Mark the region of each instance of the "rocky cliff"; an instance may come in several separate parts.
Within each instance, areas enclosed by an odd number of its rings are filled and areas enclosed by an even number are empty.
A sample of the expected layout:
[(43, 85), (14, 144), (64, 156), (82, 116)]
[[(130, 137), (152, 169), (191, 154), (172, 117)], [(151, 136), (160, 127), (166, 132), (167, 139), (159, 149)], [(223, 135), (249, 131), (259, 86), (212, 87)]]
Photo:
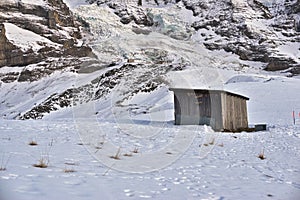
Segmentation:
[[(49, 58), (67, 56), (80, 57), (91, 56), (91, 49), (82, 43), (82, 34), (80, 29), (81, 25), (75, 18), (66, 5), (62, 0), (40, 0), (31, 2), (19, 0), (4, 0), (0, 5), (0, 67), (5, 66), (23, 66), (43, 61)], [(26, 38), (27, 43), (22, 44), (18, 39), (23, 40), (22, 36), (24, 32), (28, 33), (31, 32), (31, 38)], [(13, 36), (19, 33), (18, 38)]]
[[(154, 6), (166, 7), (171, 4), (183, 4), (185, 8), (191, 10), (196, 20), (187, 26), (194, 28), (198, 33), (197, 40), (204, 44), (208, 50), (224, 50), (238, 55), (243, 60), (260, 62), (264, 63), (264, 68), (269, 71), (288, 70), (294, 74), (300, 74), (300, 58), (284, 50), (291, 47), (295, 51), (299, 51), (299, 45), (294, 45), (300, 42), (300, 0), (294, 0), (269, 1), (261, 0), (242, 1), (232, 0), (209, 1), (205, 0), (198, 1), (192, 0), (156, 0), (152, 1), (148, 0), (142, 2), (148, 5), (143, 8), (143, 6), (133, 8), (124, 4), (119, 4), (115, 1), (99, 0), (87, 0), (91, 3), (96, 3), (100, 6), (106, 4), (119, 16), (122, 23), (126, 24), (132, 21), (138, 24), (155, 27), (157, 24), (153, 22), (153, 18), (147, 11), (149, 5)], [(137, 4), (138, 1), (134, 2), (130, 1), (128, 4)]]
[[(0, 6), (0, 89), (5, 92), (0, 93), (0, 117), (11, 119), (40, 119), (52, 113), (89, 103), (98, 103), (99, 110), (94, 115), (102, 115), (101, 109), (107, 110), (111, 108), (125, 112), (136, 110), (136, 105), (125, 102), (137, 95), (154, 92), (167, 85), (171, 74), (181, 77), (183, 82), (190, 78), (173, 71), (194, 70), (197, 79), (211, 79), (223, 85), (225, 80), (217, 70), (226, 70), (241, 73), (266, 73), (264, 69), (289, 76), (300, 74), (300, 26), (299, 22), (300, 0), (278, 0), (274, 1), (260, 0), (224, 0), (216, 1), (200, 0), (148, 0), (136, 2), (130, 1), (88, 0), (88, 2), (97, 4), (81, 6), (70, 11), (62, 0), (3, 0)], [(202, 72), (209, 69), (213, 71), (211, 77), (203, 77)], [(150, 106), (146, 106), (141, 112), (148, 112)]]

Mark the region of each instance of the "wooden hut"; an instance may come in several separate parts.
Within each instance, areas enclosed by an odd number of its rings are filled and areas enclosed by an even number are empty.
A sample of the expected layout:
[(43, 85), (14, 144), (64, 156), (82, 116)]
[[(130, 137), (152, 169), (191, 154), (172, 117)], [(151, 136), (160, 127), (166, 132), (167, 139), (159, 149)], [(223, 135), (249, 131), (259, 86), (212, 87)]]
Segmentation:
[(174, 88), (169, 89), (174, 92), (175, 120), (175, 125), (210, 125), (214, 130), (219, 131), (240, 131), (248, 129), (247, 108), (246, 101), (250, 99), (241, 95), (221, 90), (214, 90), (192, 89)]

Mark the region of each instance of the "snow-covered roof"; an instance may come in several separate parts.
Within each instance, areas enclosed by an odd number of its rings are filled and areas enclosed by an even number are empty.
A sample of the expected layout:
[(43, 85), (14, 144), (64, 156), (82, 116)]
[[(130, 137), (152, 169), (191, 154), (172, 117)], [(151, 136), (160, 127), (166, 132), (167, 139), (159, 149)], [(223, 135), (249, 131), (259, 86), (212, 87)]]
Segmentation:
[(223, 93), (234, 96), (239, 97), (244, 99), (249, 100), (249, 98), (241, 95), (239, 94), (234, 93), (224, 90), (207, 89), (191, 88), (169, 88), (170, 91), (177, 92), (188, 92), (190, 91), (197, 92), (214, 93)]

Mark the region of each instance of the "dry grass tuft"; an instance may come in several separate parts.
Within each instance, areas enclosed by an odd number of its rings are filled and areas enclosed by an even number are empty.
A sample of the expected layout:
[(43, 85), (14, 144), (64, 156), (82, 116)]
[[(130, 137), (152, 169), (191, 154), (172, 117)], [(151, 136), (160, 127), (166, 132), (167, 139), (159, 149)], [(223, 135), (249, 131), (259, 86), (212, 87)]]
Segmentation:
[(215, 143), (215, 138), (212, 138), (210, 142), (202, 144), (202, 145), (199, 145), (200, 148), (203, 144), (203, 146), (205, 146), (214, 145)]
[(264, 150), (261, 150), (263, 151), (259, 153), (258, 158), (260, 158), (262, 160), (266, 159), (265, 155), (264, 154)]
[(6, 158), (4, 157), (6, 157), (4, 152), (1, 158), (0, 171), (5, 171), (6, 169), (6, 167), (9, 161), (11, 155), (9, 154), (10, 155)]
[(214, 138), (211, 140), (212, 141), (208, 143), (211, 145), (213, 145), (215, 142), (215, 138)]
[(68, 165), (74, 165), (72, 166), (76, 165), (79, 165), (79, 163), (71, 162), (66, 162), (63, 164)]
[(98, 142), (98, 143), (99, 144), (95, 145), (95, 149), (97, 149), (98, 150), (103, 148), (105, 138), (103, 136), (103, 141)]
[(50, 162), (50, 152), (53, 146), (53, 144), (54, 140), (52, 138), (51, 140), (45, 148), (44, 152), (40, 151), (40, 159), (39, 159), (37, 164), (33, 164), (34, 167), (41, 168), (47, 168)]
[(41, 168), (47, 168), (49, 163), (49, 159), (41, 158), (37, 164), (33, 164), (34, 167)]
[(120, 160), (120, 149), (121, 149), (120, 147), (114, 156), (111, 156), (109, 157), (117, 160)]
[(28, 143), (28, 145), (33, 146), (39, 145), (38, 144), (36, 141), (32, 140)]
[(95, 149), (99, 150), (103, 148), (100, 146), (95, 146)]
[(132, 152), (135, 153), (139, 153), (139, 151), (137, 147), (136, 146)]
[(134, 156), (130, 153), (127, 153), (123, 154), (123, 156), (131, 157)]
[(73, 173), (77, 171), (73, 169), (68, 169), (66, 168), (62, 171), (65, 173)]
[(0, 167), (0, 171), (5, 171), (6, 169), (6, 167)]

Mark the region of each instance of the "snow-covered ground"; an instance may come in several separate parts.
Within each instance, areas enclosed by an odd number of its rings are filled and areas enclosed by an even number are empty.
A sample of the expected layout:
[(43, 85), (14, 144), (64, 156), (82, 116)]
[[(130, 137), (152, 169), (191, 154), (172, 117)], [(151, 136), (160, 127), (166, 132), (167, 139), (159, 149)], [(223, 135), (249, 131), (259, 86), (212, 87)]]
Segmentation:
[[(95, 52), (101, 59), (109, 61), (123, 59), (124, 51), (140, 63), (146, 62), (142, 51), (143, 47), (166, 51), (173, 62), (183, 58), (189, 61), (191, 66), (187, 66), (183, 71), (174, 71), (162, 76), (169, 84), (163, 84), (152, 92), (139, 92), (125, 99), (123, 94), (134, 89), (135, 84), (139, 83), (134, 77), (148, 70), (137, 67), (130, 71), (108, 95), (94, 101), (74, 107), (61, 108), (57, 111), (46, 115), (43, 120), (0, 120), (0, 200), (63, 199), (187, 199), (287, 199), (296, 200), (300, 198), (300, 92), (300, 77), (287, 78), (283, 74), (262, 71), (260, 63), (241, 61), (236, 55), (223, 51), (209, 51), (202, 46), (200, 34), (194, 33), (190, 41), (173, 39), (169, 34), (172, 27), (185, 35), (184, 24), (192, 21), (191, 12), (185, 9), (178, 16), (178, 7), (170, 6), (168, 13), (162, 13), (160, 9), (152, 9), (149, 5), (149, 10), (161, 25), (147, 35), (133, 33), (131, 25), (122, 25), (114, 13), (110, 10), (94, 5), (78, 8), (76, 12), (90, 22), (94, 37), (100, 39), (92, 44)], [(268, 131), (245, 133), (225, 133), (215, 132), (208, 126), (174, 126), (173, 94), (167, 87), (180, 87), (222, 89), (241, 94), (251, 98), (248, 102), (248, 116), (250, 125), (264, 123), (268, 125)], [(0, 112), (1, 116), (10, 119), (40, 103), (53, 94), (58, 94), (72, 87), (87, 84), (109, 69), (100, 67), (92, 73), (56, 72), (35, 82), (1, 83), (1, 96)], [(53, 45), (41, 37), (28, 38), (25, 34), (22, 43), (17, 43), (23, 46), (29, 44), (38, 50), (40, 41)], [(11, 24), (5, 23), (11, 40), (20, 39), (20, 35), (27, 32)], [(74, 1), (66, 0), (72, 9), (84, 3), (83, 0)], [(297, 57), (299, 52), (292, 51), (290, 47), (282, 46), (281, 50)], [(11, 72), (24, 69), (3, 67), (0, 72)], [(46, 168), (35, 167), (42, 161), (46, 164)], [(294, 110), (296, 119), (294, 125), (292, 115)], [(37, 67), (31, 64), (27, 69)], [(263, 159), (258, 158), (259, 154), (263, 154)], [(111, 68), (119, 68), (121, 63)], [(240, 67), (247, 62), (248, 67)], [(35, 141), (38, 145), (29, 145)]]
[[(12, 121), (3, 119), (0, 123), (1, 141), (0, 151), (1, 155), (1, 168), (6, 168), (0, 172), (0, 189), (1, 199), (27, 200), (37, 196), (42, 199), (99, 199), (142, 199), (146, 198), (167, 199), (300, 199), (300, 173), (299, 168), (300, 144), (300, 118), (296, 115), (296, 125), (293, 125), (292, 110), (300, 113), (299, 100), (299, 87), (300, 79), (275, 76), (249, 75), (233, 75), (224, 86), (225, 89), (243, 94), (251, 98), (248, 105), (250, 123), (268, 123), (269, 131), (246, 133), (217, 133), (205, 126), (173, 126), (172, 94), (163, 88), (152, 94), (139, 94), (131, 102), (141, 106), (147, 98), (153, 100), (155, 96), (161, 99), (159, 103), (153, 109), (146, 113), (140, 112), (133, 116), (129, 113), (121, 116), (113, 115), (105, 120), (88, 114), (95, 111), (93, 105), (86, 105), (73, 110), (74, 118), (57, 120), (49, 116), (47, 120)], [(40, 159), (49, 162), (47, 168), (37, 168), (32, 165), (38, 164)], [(266, 159), (261, 160), (258, 155), (263, 152)], [(37, 141), (37, 146), (28, 145), (32, 141)], [(120, 160), (112, 158), (119, 152)], [(78, 115), (83, 109), (89, 117), (84, 114)]]

